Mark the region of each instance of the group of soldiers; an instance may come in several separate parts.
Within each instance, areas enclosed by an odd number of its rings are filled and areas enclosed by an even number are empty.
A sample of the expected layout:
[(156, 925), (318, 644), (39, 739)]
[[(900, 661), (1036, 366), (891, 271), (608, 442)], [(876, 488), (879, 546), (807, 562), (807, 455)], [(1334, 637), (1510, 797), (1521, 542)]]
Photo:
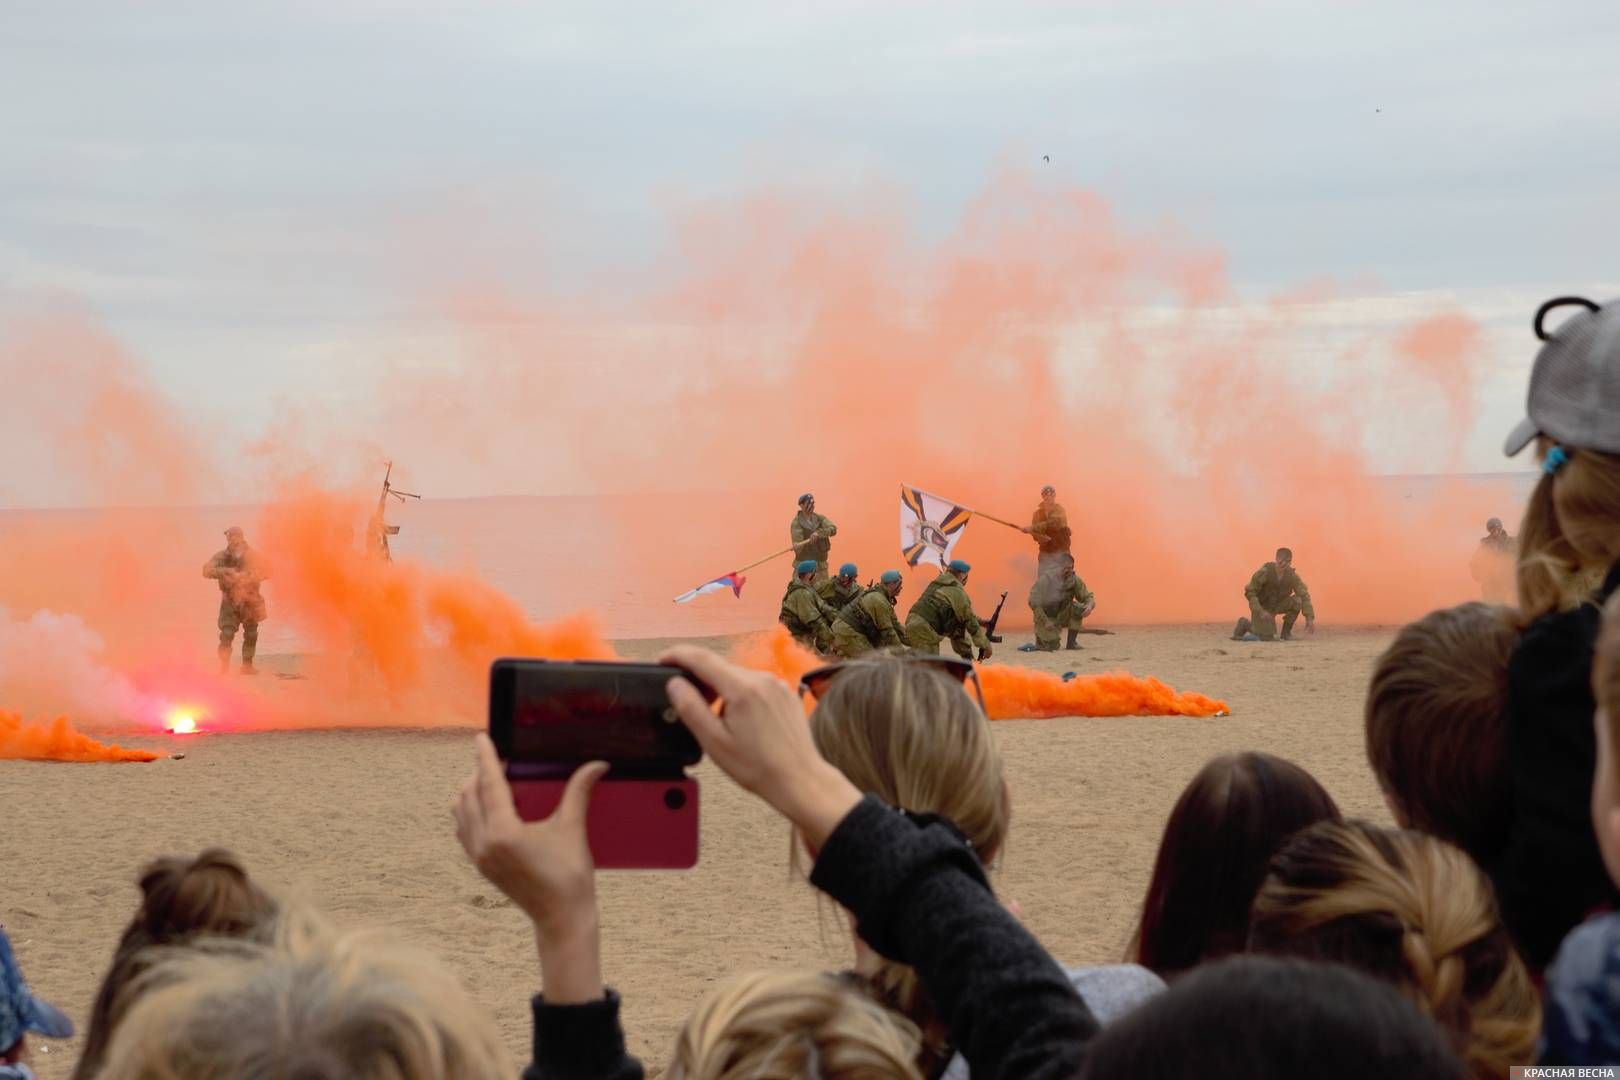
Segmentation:
[[(965, 587), (972, 568), (965, 560), (951, 559), (911, 606), (902, 622), (897, 603), (905, 581), (898, 569), (888, 569), (863, 588), (856, 564), (844, 563), (835, 577), (828, 573), (828, 558), (837, 526), (815, 509), (814, 495), (804, 494), (789, 529), (798, 561), (783, 599), (779, 618), (798, 642), (819, 652), (851, 658), (876, 650), (909, 648), (933, 654), (948, 639), (955, 654), (970, 660), (991, 658), (995, 640), (975, 613)], [(1076, 573), (1066, 516), (1049, 485), (1025, 532), (1037, 540), (1040, 568), (1028, 599), (1036, 622), (1035, 650), (1052, 651), (1060, 647), (1064, 630), (1068, 631), (1067, 648), (1077, 648), (1082, 621), (1095, 608), (1095, 597)]]
[[(828, 574), (828, 557), (837, 527), (816, 509), (813, 495), (803, 495), (789, 531), (799, 560), (782, 602), (779, 618), (798, 642), (819, 652), (851, 658), (876, 650), (909, 648), (933, 654), (945, 639), (960, 657), (986, 659), (992, 655), (992, 639), (973, 610), (965, 588), (972, 566), (960, 559), (951, 560), (911, 606), (903, 622), (896, 606), (904, 581), (898, 569), (885, 570), (875, 582), (860, 586), (856, 564), (846, 562), (835, 577)], [(1052, 485), (1044, 487), (1029, 526), (1021, 529), (1037, 543), (1037, 574), (1027, 597), (1034, 621), (1034, 643), (1020, 647), (1022, 651), (1077, 650), (1085, 619), (1096, 609), (1096, 597), (1077, 573), (1071, 547), (1072, 531)], [(1303, 615), (1307, 632), (1314, 632), (1316, 616), (1309, 590), (1293, 563), (1292, 550), (1279, 547), (1275, 556), (1252, 575), (1244, 591), (1250, 612), (1235, 625), (1232, 639), (1250, 641), (1291, 640), (1297, 620)]]
[(958, 656), (988, 660), (994, 649), (981, 621), (976, 617), (964, 587), (972, 568), (963, 560), (952, 560), (914, 602), (902, 622), (896, 606), (905, 581), (898, 569), (885, 570), (872, 585), (860, 586), (856, 564), (846, 562), (835, 577), (824, 575), (824, 565), (811, 558), (799, 561), (782, 602), (780, 620), (798, 642), (821, 653), (853, 658), (876, 650), (913, 648), (926, 652), (937, 652), (940, 641), (949, 639)]

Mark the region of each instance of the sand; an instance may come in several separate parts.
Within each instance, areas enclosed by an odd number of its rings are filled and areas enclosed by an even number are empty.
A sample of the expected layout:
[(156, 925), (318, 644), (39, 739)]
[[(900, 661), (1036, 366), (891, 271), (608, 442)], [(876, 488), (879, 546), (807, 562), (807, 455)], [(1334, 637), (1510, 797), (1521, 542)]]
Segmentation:
[[(319, 906), (342, 926), (383, 926), (442, 955), (495, 1018), (519, 1061), (528, 1060), (528, 999), (539, 983), (528, 925), (467, 863), (454, 838), (448, 804), (471, 766), (470, 730), (364, 730), (134, 739), (130, 744), (181, 750), (187, 757), (144, 765), (60, 765), (0, 761), (6, 816), (0, 847), (6, 877), (0, 913), (33, 987), (83, 1023), (114, 944), (136, 901), (135, 874), (148, 857), (221, 845), (231, 848), (271, 887)], [(1121, 628), (1115, 637), (1086, 637), (1083, 652), (1033, 655), (1010, 651), (1029, 635), (1010, 633), (997, 661), (1057, 670), (1127, 670), (1228, 699), (1235, 714), (1219, 719), (1132, 718), (999, 721), (996, 726), (1011, 785), (1015, 818), (996, 884), (1057, 958), (1068, 964), (1117, 962), (1127, 943), (1166, 814), (1184, 784), (1212, 754), (1258, 748), (1292, 759), (1316, 774), (1348, 814), (1388, 821), (1363, 754), (1360, 711), (1371, 662), (1390, 637), (1389, 629), (1329, 629), (1291, 644), (1238, 644), (1225, 640), (1230, 626)], [(689, 873), (609, 873), (599, 876), (606, 978), (621, 991), (630, 1046), (656, 1071), (678, 1025), (699, 993), (728, 973), (754, 968), (839, 967), (849, 960), (842, 924), (788, 868), (788, 828), (707, 763), (698, 769), (703, 801), (701, 866)], [(36, 1043), (34, 1064), (45, 1080), (68, 1075), (78, 1042)], [(663, 642), (623, 642), (627, 656), (652, 656)]]

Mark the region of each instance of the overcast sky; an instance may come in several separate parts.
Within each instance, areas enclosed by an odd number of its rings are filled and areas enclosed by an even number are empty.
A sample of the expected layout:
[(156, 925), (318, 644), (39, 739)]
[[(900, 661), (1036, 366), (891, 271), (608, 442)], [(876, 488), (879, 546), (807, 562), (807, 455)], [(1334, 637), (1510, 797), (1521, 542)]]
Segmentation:
[(708, 198), (779, 180), (838, 191), (878, 182), (907, 192), (925, 229), (945, 230), (997, 169), (1050, 156), (1053, 182), (1092, 187), (1145, 227), (1168, 221), (1225, 252), (1238, 289), (1255, 297), (1328, 275), (1406, 315), (1432, 301), (1456, 303), (1486, 324), (1497, 389), (1469, 449), (1471, 467), (1501, 467), (1491, 451), (1522, 405), (1530, 310), (1551, 292), (1620, 290), (1620, 5), (1611, 0), (1495, 4), (1471, 0), (1335, 3), (666, 4), (136, 3), (0, 0), (0, 302), (11, 308), (66, 294), (86, 303), (183, 399), (263, 418), (272, 403), (395, 325), (411, 279), (391, 250), (402, 223), (474, 205), (493, 210), (485, 230), (460, 237), (484, 266), (520, 265), (513, 237), (543, 230), (549, 267), (603, 268), (646, 261), (660, 246), (669, 193)]

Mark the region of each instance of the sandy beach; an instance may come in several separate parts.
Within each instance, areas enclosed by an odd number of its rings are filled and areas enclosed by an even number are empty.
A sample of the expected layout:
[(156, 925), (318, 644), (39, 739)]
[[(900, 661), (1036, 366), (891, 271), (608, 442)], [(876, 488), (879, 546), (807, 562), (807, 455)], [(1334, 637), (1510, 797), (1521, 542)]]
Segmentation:
[[(121, 927), (134, 909), (136, 871), (151, 856), (226, 845), (274, 889), (316, 905), (344, 927), (380, 927), (441, 954), (498, 1022), (520, 1062), (528, 1055), (528, 1000), (539, 980), (527, 924), (469, 865), (455, 842), (448, 807), (471, 762), (470, 730), (383, 729), (125, 740), (186, 755), (145, 765), (71, 765), (0, 762), (11, 817), (0, 841), (7, 877), (0, 914), (35, 989), (83, 1023)], [(1318, 776), (1348, 814), (1388, 820), (1362, 751), (1361, 706), (1370, 664), (1392, 631), (1330, 627), (1292, 644), (1238, 644), (1226, 640), (1229, 626), (1124, 628), (1114, 637), (1086, 637), (1083, 652), (1033, 655), (1011, 651), (1029, 635), (1012, 632), (994, 662), (1087, 672), (1123, 669), (1224, 698), (1234, 715), (1216, 719), (1148, 718), (997, 721), (1012, 791), (1014, 827), (996, 882), (1054, 954), (1068, 964), (1116, 962), (1125, 948), (1165, 815), (1185, 781), (1213, 754), (1259, 748), (1297, 761)], [(751, 968), (839, 967), (848, 960), (841, 923), (789, 869), (787, 827), (706, 762), (698, 771), (703, 796), (701, 863), (692, 873), (601, 875), (605, 976), (624, 995), (624, 1020), (632, 1048), (656, 1072), (678, 1025), (699, 993), (728, 973)], [(45, 1080), (68, 1076), (78, 1043), (35, 1043), (35, 1068)], [(654, 656), (664, 641), (620, 642), (626, 656)], [(288, 668), (296, 658), (276, 657), (266, 666)]]

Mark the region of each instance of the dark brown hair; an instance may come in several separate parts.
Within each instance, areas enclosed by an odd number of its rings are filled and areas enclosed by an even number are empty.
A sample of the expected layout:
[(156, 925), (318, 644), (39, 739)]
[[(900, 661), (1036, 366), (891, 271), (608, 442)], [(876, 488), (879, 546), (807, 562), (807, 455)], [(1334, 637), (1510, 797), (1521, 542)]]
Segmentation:
[(1251, 902), (1265, 876), (1269, 860), (1290, 834), (1317, 821), (1339, 819), (1339, 812), (1331, 797), (1307, 771), (1288, 761), (1262, 752), (1221, 755), (1205, 765), (1180, 796), (1166, 824), (1129, 958), (1167, 978), (1211, 959), (1243, 951)]
[(73, 1074), (74, 1080), (88, 1080), (98, 1073), (114, 1030), (133, 1002), (126, 990), (156, 959), (158, 947), (180, 945), (201, 937), (256, 937), (270, 935), (277, 904), (250, 877), (234, 855), (222, 849), (207, 849), (193, 859), (166, 857), (151, 862), (138, 878), (143, 901), (120, 940), (93, 1007), (83, 1052)]
[(1490, 882), (1463, 851), (1428, 834), (1354, 822), (1322, 822), (1297, 834), (1281, 848), (1253, 905), (1248, 946), (1254, 951), (1346, 964), (1392, 983), (1451, 1034), (1460, 1054), (1477, 1077), (1508, 1077), (1510, 1065), (1533, 1060), (1541, 1019), (1540, 998), (1500, 919)]
[(1366, 752), (1373, 771), (1404, 825), (1454, 843), (1484, 864), (1500, 850), (1512, 824), (1512, 798), (1506, 741), (1507, 664), (1520, 635), (1517, 620), (1510, 610), (1478, 601), (1434, 612), (1404, 627), (1376, 663), (1364, 709)]

